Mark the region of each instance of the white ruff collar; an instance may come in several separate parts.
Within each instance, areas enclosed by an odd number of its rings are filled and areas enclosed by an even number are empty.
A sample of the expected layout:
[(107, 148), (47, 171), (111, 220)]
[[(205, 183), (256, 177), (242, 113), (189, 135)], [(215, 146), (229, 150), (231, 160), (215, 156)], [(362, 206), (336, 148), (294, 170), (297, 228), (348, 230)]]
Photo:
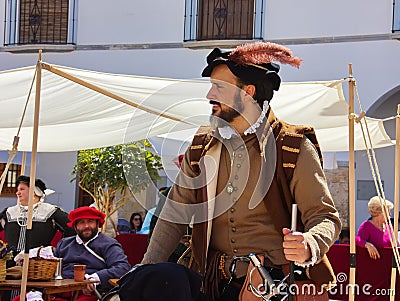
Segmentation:
[[(244, 131), (244, 135), (252, 134), (256, 132), (257, 128), (262, 124), (265, 118), (269, 108), (269, 104), (268, 101), (264, 101), (263, 108), (262, 112), (261, 113), (256, 122), (247, 129)], [(222, 138), (225, 139), (229, 139), (234, 135), (239, 136), (238, 132), (233, 128), (230, 126), (223, 126), (225, 127), (218, 128), (219, 133)]]
[(256, 122), (252, 125), (246, 130), (244, 131), (244, 135), (252, 134), (256, 132), (257, 128), (262, 124), (266, 116), (267, 112), (269, 108), (269, 104), (268, 101), (264, 101), (263, 105), (263, 109), (259, 117)]
[[(44, 222), (56, 211), (57, 207), (51, 204), (40, 202), (33, 205), (33, 212), (32, 221), (37, 222)], [(28, 206), (23, 206), (18, 204), (14, 206), (7, 209), (7, 218), (9, 222), (13, 222), (27, 218)]]

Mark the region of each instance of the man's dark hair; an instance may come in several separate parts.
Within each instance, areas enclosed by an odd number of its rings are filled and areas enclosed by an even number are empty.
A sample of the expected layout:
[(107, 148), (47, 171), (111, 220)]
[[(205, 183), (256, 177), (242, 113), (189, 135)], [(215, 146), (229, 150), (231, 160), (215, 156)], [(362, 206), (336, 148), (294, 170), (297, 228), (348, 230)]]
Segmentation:
[(253, 98), (261, 108), (262, 110), (264, 102), (265, 101), (270, 101), (272, 98), (274, 94), (273, 86), (271, 82), (267, 80), (263, 79), (255, 80), (247, 80), (240, 78), (238, 78), (238, 87), (242, 87), (245, 85), (254, 85), (255, 87), (255, 93), (253, 97)]

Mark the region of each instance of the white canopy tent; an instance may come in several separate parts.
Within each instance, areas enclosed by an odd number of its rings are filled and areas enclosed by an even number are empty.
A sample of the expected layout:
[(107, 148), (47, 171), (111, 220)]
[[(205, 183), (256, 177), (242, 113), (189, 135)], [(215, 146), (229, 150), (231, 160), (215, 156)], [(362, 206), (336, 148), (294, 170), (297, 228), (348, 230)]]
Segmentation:
[[(207, 80), (183, 80), (111, 74), (76, 69), (60, 66), (53, 66), (43, 63), (38, 144), (38, 152), (54, 152), (69, 151), (113, 145), (166, 134), (169, 138), (174, 139), (172, 132), (195, 128), (202, 124), (207, 124), (210, 111), (210, 106), (205, 98), (209, 85)], [(348, 151), (348, 107), (343, 95), (342, 86), (345, 80), (315, 82), (284, 83), (274, 97), (271, 104), (278, 117), (290, 123), (312, 125), (315, 129), (323, 152)], [(18, 128), (35, 71), (36, 66), (0, 72), (0, 150), (10, 149)], [(32, 137), (34, 102), (31, 96), (20, 132), (19, 151), (30, 151), (32, 146)], [(375, 147), (383, 147), (393, 145), (384, 128), (381, 120), (368, 118), (369, 129)], [(364, 149), (364, 144), (361, 131), (356, 126), (355, 135), (355, 150)], [(98, 88), (97, 92), (70, 80), (82, 80)], [(52, 72), (67, 74), (70, 78), (65, 78)], [(122, 102), (111, 97), (125, 100)], [(31, 94), (35, 93), (34, 86)]]

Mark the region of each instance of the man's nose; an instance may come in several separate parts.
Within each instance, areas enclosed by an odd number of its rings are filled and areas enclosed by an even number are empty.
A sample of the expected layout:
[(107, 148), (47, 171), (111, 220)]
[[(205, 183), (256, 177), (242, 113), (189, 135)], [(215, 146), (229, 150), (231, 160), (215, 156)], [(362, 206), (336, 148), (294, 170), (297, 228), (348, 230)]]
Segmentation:
[(216, 99), (216, 97), (214, 91), (212, 90), (215, 90), (211, 87), (208, 92), (206, 96), (207, 99), (210, 100)]

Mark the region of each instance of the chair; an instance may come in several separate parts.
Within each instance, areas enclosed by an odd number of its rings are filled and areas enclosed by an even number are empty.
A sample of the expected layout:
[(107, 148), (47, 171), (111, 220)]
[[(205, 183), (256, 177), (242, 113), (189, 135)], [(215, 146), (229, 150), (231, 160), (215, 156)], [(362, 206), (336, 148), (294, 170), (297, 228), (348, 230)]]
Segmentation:
[(141, 262), (146, 251), (148, 246), (148, 234), (118, 234), (115, 238), (121, 245), (124, 252), (128, 258), (128, 261), (132, 267), (133, 266)]
[(61, 231), (57, 230), (57, 231), (54, 236), (51, 242), (51, 246), (56, 247), (59, 241), (62, 239), (63, 235)]

